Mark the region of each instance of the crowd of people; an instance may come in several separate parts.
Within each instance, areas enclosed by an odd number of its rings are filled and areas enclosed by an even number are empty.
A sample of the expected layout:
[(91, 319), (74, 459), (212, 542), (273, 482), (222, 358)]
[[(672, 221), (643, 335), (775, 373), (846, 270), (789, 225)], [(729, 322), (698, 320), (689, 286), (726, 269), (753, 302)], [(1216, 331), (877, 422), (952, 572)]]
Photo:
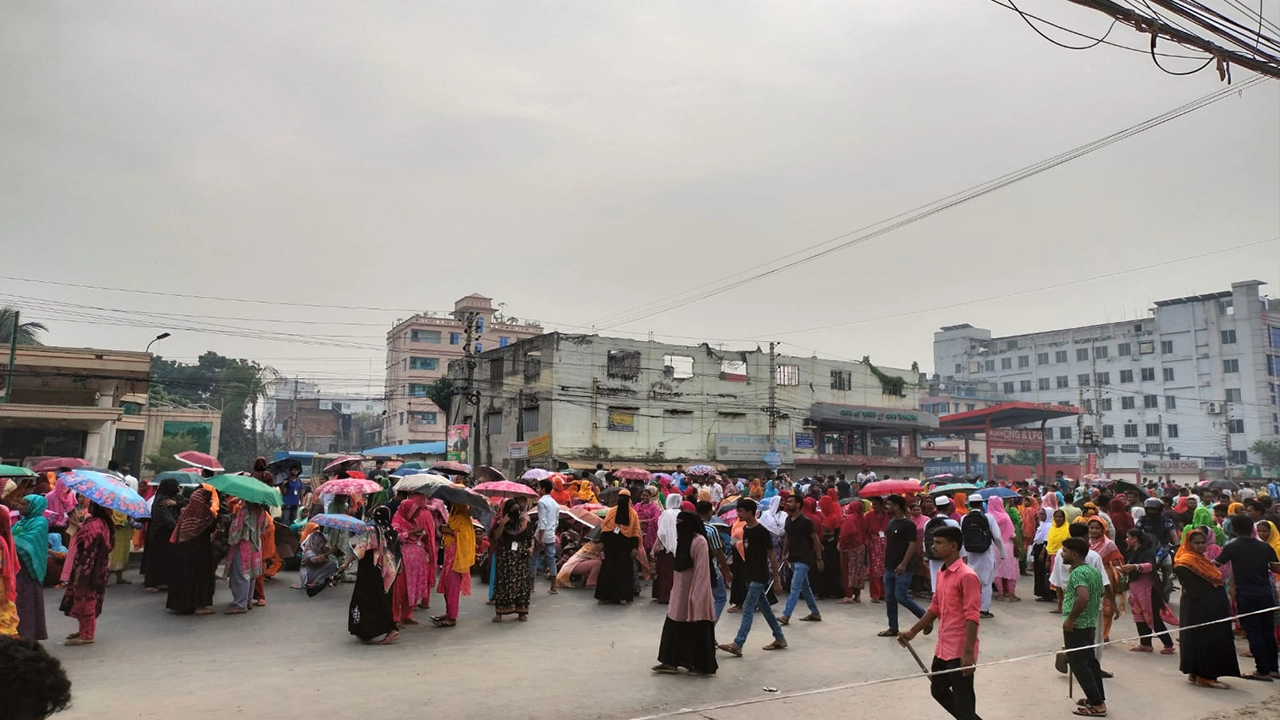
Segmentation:
[[(163, 480), (150, 496), (151, 515), (141, 526), (72, 493), (55, 472), (2, 494), (0, 513), (0, 635), (46, 640), (43, 592), (47, 585), (64, 589), (60, 609), (79, 622), (67, 645), (93, 644), (107, 582), (129, 583), (122, 574), (132, 542), (142, 545), (143, 590), (165, 594), (167, 609), (179, 614), (212, 615), (217, 569), (223, 567), (232, 595), (228, 615), (267, 605), (263, 581), (292, 559), (299, 564), (299, 588), (314, 596), (345, 581), (353, 584), (347, 630), (363, 641), (389, 644), (442, 594), (444, 611), (428, 618), (437, 629), (457, 626), (460, 597), (471, 594), (473, 574), (486, 579), (493, 622), (528, 620), (536, 581), (543, 576), (552, 595), (581, 582), (600, 604), (628, 605), (647, 593), (668, 609), (654, 673), (712, 675), (718, 671), (717, 652), (741, 658), (758, 612), (773, 635), (764, 651), (785, 650), (789, 624), (823, 622), (820, 602), (884, 604), (886, 626), (880, 635), (907, 643), (919, 633), (939, 632), (931, 675), (934, 697), (956, 718), (977, 718), (972, 678), (981, 622), (995, 618), (993, 603), (1020, 603), (1019, 583), (1030, 577), (1031, 597), (1062, 616), (1063, 643), (1057, 669), (1072, 672), (1085, 696), (1073, 711), (1082, 716), (1106, 716), (1102, 646), (1126, 610), (1142, 638), (1130, 651), (1180, 655), (1180, 669), (1196, 687), (1223, 688), (1225, 676), (1268, 682), (1280, 677), (1274, 608), (1280, 607), (1280, 515), (1267, 490), (1160, 487), (1113, 492), (1108, 483), (1076, 483), (1063, 477), (974, 492), (873, 493), (874, 472), (792, 480), (786, 474), (747, 480), (672, 472), (646, 480), (618, 478), (600, 466), (596, 473), (555, 474), (515, 497), (494, 500), (492, 519), (468, 506), (393, 490), (393, 479), (380, 463), (367, 474), (382, 490), (362, 495), (325, 496), (295, 487), (297, 472), (287, 477), (281, 494), (297, 493), (299, 509), (276, 519), (269, 508), (201, 485), (186, 495), (174, 480)], [(296, 558), (280, 557), (273, 537), (282, 527), (301, 535)], [(1247, 637), (1254, 671), (1240, 672), (1234, 636)], [(724, 613), (738, 616), (732, 641), (717, 641), (717, 624)], [(350, 532), (321, 520), (336, 515), (362, 520), (364, 532)], [(280, 484), (259, 460), (250, 474), (272, 487)], [(355, 463), (335, 470), (334, 478), (366, 478)], [(1170, 625), (1180, 628), (1181, 648), (1175, 651)], [(910, 628), (899, 623), (903, 609), (916, 619)]]

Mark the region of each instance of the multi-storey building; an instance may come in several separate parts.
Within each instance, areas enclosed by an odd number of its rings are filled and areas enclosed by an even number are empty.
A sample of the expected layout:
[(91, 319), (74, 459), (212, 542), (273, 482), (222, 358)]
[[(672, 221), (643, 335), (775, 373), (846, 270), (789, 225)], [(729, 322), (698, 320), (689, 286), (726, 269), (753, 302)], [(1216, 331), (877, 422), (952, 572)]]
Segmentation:
[(1146, 318), (1004, 337), (967, 324), (944, 327), (934, 335), (935, 373), (945, 381), (994, 383), (1001, 396), (1010, 400), (1075, 405), (1086, 411), (1083, 417), (1050, 422), (1049, 455), (1069, 462), (1092, 450), (1100, 455), (1100, 467), (1114, 475), (1151, 477), (1194, 474), (1231, 467), (1233, 475), (1245, 475), (1244, 467), (1259, 460), (1249, 452), (1256, 440), (1274, 440), (1280, 433), (1280, 314), (1280, 304), (1260, 295), (1261, 281), (1234, 282), (1230, 291), (1159, 301)]
[(387, 335), (386, 398), (382, 443), (389, 445), (443, 441), (446, 437), (447, 418), (442, 410), (427, 397), (429, 385), (444, 376), (451, 361), (461, 359), (466, 352), (469, 325), (475, 352), (505, 346), (542, 333), (542, 327), (535, 321), (524, 321), (496, 312), (491, 298), (473, 294), (458, 300), (452, 313), (446, 316), (424, 313), (397, 322)]

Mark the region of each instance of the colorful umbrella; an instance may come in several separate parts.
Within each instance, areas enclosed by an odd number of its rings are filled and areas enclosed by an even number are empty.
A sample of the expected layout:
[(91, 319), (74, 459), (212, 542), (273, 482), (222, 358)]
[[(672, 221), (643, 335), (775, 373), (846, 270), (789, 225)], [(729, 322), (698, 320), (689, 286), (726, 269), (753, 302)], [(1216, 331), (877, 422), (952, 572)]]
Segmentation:
[(652, 473), (637, 467), (627, 467), (614, 472), (614, 475), (624, 480), (649, 482), (653, 477)]
[(497, 469), (487, 465), (479, 465), (474, 468), (470, 478), (476, 483), (499, 482), (504, 482), (508, 479)]
[(1004, 499), (1013, 498), (1021, 498), (1019, 494), (1008, 488), (997, 486), (995, 487), (990, 487), (977, 491), (976, 495), (984, 500), (994, 496)]
[(586, 506), (577, 506), (568, 509), (569, 514), (579, 521), (592, 527), (598, 527), (603, 523), (603, 519), (595, 514), (592, 510), (586, 508)]
[(858, 494), (863, 497), (883, 496), (893, 494), (921, 494), (925, 490), (917, 480), (884, 480), (870, 483), (863, 487)]
[(653, 477), (655, 481), (664, 479), (669, 482), (674, 482), (674, 478), (670, 474), (664, 473), (655, 473)]
[(949, 495), (959, 492), (968, 494), (974, 492), (978, 489), (977, 486), (969, 483), (950, 483), (936, 487), (929, 492), (930, 496)]
[(192, 467), (216, 472), (220, 472), (225, 469), (222, 465), (216, 458), (209, 454), (192, 450), (178, 453), (173, 456), (177, 460)]
[(444, 476), (428, 472), (418, 472), (402, 477), (393, 487), (394, 492), (422, 492), (425, 488), (436, 485), (453, 485), (452, 481)]
[(342, 478), (328, 481), (322, 484), (316, 491), (320, 494), (349, 495), (359, 495), (376, 493), (384, 490), (379, 483), (371, 480), (356, 478)]
[(26, 468), (18, 466), (0, 464), (0, 477), (28, 477), (35, 476), (36, 473)]
[(177, 471), (166, 471), (158, 474), (149, 481), (147, 485), (154, 486), (158, 486), (160, 482), (166, 479), (176, 479), (180, 486), (189, 487), (199, 487), (203, 482), (202, 477), (197, 472)]
[(474, 487), (474, 491), (491, 498), (537, 497), (537, 493), (529, 487), (519, 483), (508, 481), (484, 482)]
[(431, 466), (430, 470), (437, 473), (449, 475), (460, 475), (469, 476), (472, 471), (472, 467), (468, 464), (452, 461), (440, 461)]
[(323, 472), (327, 473), (349, 463), (358, 462), (363, 462), (363, 457), (358, 455), (343, 455), (330, 462), (323, 468)]
[(322, 527), (330, 528), (355, 533), (363, 533), (369, 530), (370, 526), (363, 521), (349, 515), (337, 514), (318, 514), (307, 519)]
[(547, 470), (539, 468), (532, 468), (524, 473), (521, 477), (522, 480), (540, 481), (540, 480), (549, 478), (554, 474)]
[(954, 478), (954, 475), (950, 473), (944, 473), (937, 475), (928, 477), (927, 480), (930, 482), (945, 482), (950, 480)]
[(59, 457), (61, 458), (50, 458), (42, 461), (34, 466), (33, 471), (36, 473), (55, 472), (65, 467), (71, 469), (89, 467), (89, 462), (79, 458)]
[(281, 507), (281, 498), (279, 493), (272, 487), (263, 483), (255, 478), (243, 475), (231, 474), (223, 474), (202, 480), (203, 482), (215, 488), (218, 492), (237, 497), (247, 502), (274, 507)]
[(146, 517), (150, 514), (145, 501), (139, 494), (114, 477), (103, 473), (85, 470), (76, 470), (61, 475), (67, 487), (105, 508), (123, 513), (135, 518)]
[(718, 471), (712, 466), (703, 464), (699, 464), (690, 467), (686, 469), (685, 474), (695, 476), (713, 476), (718, 474)]
[(434, 484), (424, 488), (421, 492), (431, 499), (438, 499), (452, 505), (464, 504), (483, 516), (492, 515), (493, 511), (486, 497), (462, 486), (451, 484)]

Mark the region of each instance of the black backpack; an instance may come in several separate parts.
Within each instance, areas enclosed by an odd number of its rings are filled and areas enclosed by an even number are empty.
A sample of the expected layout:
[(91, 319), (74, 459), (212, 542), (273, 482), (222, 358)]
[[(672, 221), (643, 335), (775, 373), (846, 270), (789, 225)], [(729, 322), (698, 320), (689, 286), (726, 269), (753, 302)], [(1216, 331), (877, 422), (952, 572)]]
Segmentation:
[(989, 550), (993, 542), (993, 538), (988, 521), (985, 515), (979, 511), (972, 511), (963, 518), (961, 526), (964, 548), (968, 553), (984, 553)]
[(946, 519), (941, 516), (936, 516), (928, 521), (924, 529), (924, 544), (923, 551), (926, 559), (933, 560), (937, 559), (934, 554), (932, 547), (934, 535), (938, 529), (946, 525)]

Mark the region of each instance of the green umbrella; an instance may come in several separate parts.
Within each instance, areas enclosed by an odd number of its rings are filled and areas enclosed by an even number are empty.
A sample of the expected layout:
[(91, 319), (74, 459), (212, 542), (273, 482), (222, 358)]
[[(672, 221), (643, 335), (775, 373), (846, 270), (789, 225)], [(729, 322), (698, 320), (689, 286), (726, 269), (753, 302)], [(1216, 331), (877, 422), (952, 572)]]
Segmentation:
[(26, 468), (17, 466), (7, 465), (0, 464), (0, 477), (26, 477), (35, 476), (34, 472)]
[(205, 484), (209, 484), (221, 493), (237, 497), (248, 502), (275, 507), (279, 507), (281, 503), (281, 498), (278, 492), (273, 488), (264, 484), (255, 478), (243, 475), (223, 474), (203, 480)]

